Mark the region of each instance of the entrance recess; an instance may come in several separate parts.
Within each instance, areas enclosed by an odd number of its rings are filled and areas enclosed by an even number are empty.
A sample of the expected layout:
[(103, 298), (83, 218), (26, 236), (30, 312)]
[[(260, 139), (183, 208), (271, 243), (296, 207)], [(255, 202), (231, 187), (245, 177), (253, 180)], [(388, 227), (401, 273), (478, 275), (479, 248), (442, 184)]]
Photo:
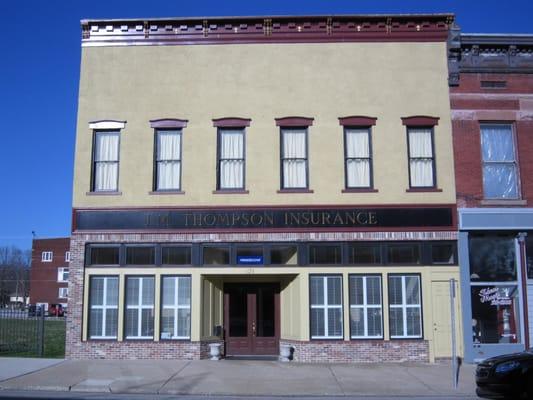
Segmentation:
[(224, 288), (224, 320), (226, 355), (275, 355), (279, 353), (280, 321), (279, 283), (225, 283)]

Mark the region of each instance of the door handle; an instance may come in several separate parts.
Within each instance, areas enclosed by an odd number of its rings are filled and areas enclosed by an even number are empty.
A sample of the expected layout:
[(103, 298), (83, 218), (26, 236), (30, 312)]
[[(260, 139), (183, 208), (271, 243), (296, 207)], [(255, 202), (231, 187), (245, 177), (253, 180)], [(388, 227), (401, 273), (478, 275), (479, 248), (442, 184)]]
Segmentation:
[(252, 322), (252, 334), (255, 338), (256, 334), (256, 326), (255, 322), (256, 321)]

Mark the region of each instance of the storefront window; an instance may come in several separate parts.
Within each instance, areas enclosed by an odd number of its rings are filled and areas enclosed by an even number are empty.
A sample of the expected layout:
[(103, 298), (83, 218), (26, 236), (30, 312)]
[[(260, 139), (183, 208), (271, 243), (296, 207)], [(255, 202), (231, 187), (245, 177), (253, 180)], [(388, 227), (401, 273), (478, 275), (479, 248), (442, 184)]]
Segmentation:
[(491, 344), (500, 343), (520, 343), (520, 328), (519, 293), (517, 285), (494, 286), (489, 285), (485, 286), (471, 286), (472, 316), (472, 331), (473, 343)]
[(516, 281), (517, 277), (516, 272), (514, 237), (500, 237), (494, 236), (490, 237), (486, 237), (472, 237), (469, 242), (470, 252), (470, 274), (472, 282), (501, 282)]

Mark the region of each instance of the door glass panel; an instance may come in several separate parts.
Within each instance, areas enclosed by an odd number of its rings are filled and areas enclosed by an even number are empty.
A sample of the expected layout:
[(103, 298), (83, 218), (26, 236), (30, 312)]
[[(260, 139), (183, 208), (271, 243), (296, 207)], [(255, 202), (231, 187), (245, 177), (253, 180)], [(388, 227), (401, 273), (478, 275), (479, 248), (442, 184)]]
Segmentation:
[(256, 336), (263, 337), (275, 337), (275, 313), (274, 292), (273, 288), (269, 288), (267, 287), (263, 288), (259, 287), (257, 292), (256, 299), (256, 318), (257, 316)]
[(232, 288), (232, 289), (229, 293), (229, 336), (234, 337), (247, 337), (247, 293), (246, 288), (236, 288)]

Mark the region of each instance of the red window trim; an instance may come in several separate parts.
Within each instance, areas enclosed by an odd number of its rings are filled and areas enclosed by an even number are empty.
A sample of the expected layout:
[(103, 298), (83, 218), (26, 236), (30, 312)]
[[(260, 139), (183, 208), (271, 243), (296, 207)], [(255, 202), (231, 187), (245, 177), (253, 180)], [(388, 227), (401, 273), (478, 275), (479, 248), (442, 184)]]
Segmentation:
[(188, 120), (183, 119), (171, 118), (168, 118), (164, 119), (160, 119), (150, 120), (150, 127), (153, 128), (184, 128), (187, 126)]
[(249, 127), (250, 125), (251, 119), (247, 118), (235, 117), (224, 117), (222, 118), (212, 119), (214, 128), (215, 127)]
[(418, 115), (419, 116), (402, 117), (402, 124), (405, 126), (410, 126), (414, 127), (419, 126), (437, 126), (440, 118), (439, 117), (435, 117)]
[(365, 127), (372, 126), (376, 125), (377, 118), (375, 117), (361, 116), (347, 116), (345, 117), (340, 117), (338, 118), (340, 126), (360, 126)]
[(313, 125), (314, 118), (309, 117), (291, 116), (286, 117), (275, 118), (276, 126), (285, 127), (307, 127)]

